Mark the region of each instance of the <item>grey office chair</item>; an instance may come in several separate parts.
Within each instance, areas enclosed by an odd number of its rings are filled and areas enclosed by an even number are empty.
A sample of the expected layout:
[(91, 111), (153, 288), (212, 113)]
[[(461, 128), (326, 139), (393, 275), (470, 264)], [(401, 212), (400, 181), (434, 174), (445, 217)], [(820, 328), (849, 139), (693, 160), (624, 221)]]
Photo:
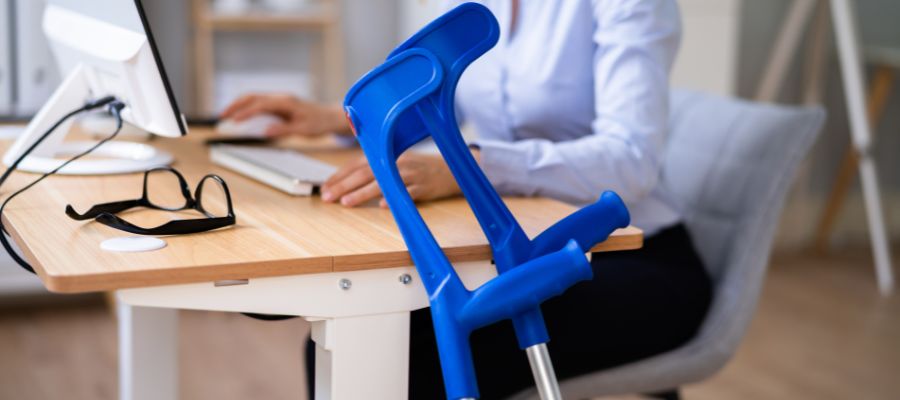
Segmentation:
[[(826, 115), (821, 108), (801, 108), (757, 104), (692, 92), (676, 91), (671, 98), (670, 135), (661, 179), (681, 203), (686, 224), (714, 282), (715, 296), (709, 313), (697, 336), (680, 348), (643, 360), (608, 370), (565, 380), (561, 385), (564, 399), (571, 400), (618, 394), (660, 393), (655, 398), (678, 399), (678, 386), (706, 379), (722, 368), (732, 356), (743, 337), (756, 307), (769, 259), (773, 238), (787, 192), (798, 165), (807, 153), (822, 127)], [(538, 399), (532, 388), (513, 396), (510, 400)]]

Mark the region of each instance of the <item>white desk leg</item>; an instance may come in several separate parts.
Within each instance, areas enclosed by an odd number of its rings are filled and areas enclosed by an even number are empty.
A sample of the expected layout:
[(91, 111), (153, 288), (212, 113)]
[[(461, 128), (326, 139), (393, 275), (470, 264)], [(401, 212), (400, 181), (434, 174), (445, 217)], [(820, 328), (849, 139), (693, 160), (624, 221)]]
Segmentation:
[(119, 342), (119, 400), (176, 400), (178, 395), (177, 379), (178, 375), (178, 311), (174, 309), (132, 306), (119, 301), (117, 307)]
[(355, 317), (325, 319), (312, 322), (312, 337), (316, 344), (316, 365), (315, 400), (388, 399), (404, 400), (408, 398), (409, 340), (409, 312), (401, 312)]
[(853, 143), (860, 156), (860, 175), (875, 263), (876, 272), (880, 291), (885, 296), (892, 293), (894, 284), (889, 245), (881, 204), (877, 175), (871, 153), (871, 129), (866, 113), (866, 105), (864, 81), (864, 73), (854, 7), (849, 0), (831, 0), (832, 15), (844, 86)]

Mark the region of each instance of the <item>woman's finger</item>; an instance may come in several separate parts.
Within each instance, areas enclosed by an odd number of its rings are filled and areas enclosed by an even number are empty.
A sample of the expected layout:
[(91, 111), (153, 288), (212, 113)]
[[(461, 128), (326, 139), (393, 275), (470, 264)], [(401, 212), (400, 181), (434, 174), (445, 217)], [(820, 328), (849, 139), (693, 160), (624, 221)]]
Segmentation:
[(297, 131), (293, 124), (281, 123), (277, 123), (267, 127), (266, 131), (264, 132), (264, 136), (269, 137), (274, 137), (286, 135)]
[[(424, 193), (424, 188), (420, 185), (414, 185), (409, 187), (408, 185), (407, 190), (410, 194), (411, 198), (415, 201), (421, 200)], [(383, 196), (379, 201), (379, 207), (384, 208), (389, 208), (388, 204), (385, 198)]]
[(344, 179), (356, 170), (364, 166), (367, 166), (367, 160), (363, 157), (359, 157), (347, 163), (340, 168), (325, 181), (323, 185), (323, 189), (325, 189), (337, 182)]
[(370, 183), (376, 182), (370, 168), (366, 167), (357, 169), (344, 178), (322, 188), (322, 199), (325, 201), (333, 201), (339, 199), (352, 192)]
[(415, 201), (421, 200), (425, 192), (425, 188), (423, 185), (415, 184), (408, 186), (406, 188), (409, 193), (411, 198)]
[(253, 101), (246, 104), (241, 108), (235, 111), (231, 117), (236, 121), (241, 121), (261, 113), (273, 114), (281, 117), (285, 119), (290, 119), (301, 106), (292, 98), (288, 96), (280, 96), (271, 95), (267, 96), (259, 96)]
[(268, 111), (268, 107), (264, 104), (262, 100), (257, 100), (257, 101), (250, 103), (244, 107), (235, 111), (229, 118), (237, 122), (240, 122), (250, 118), (258, 114), (263, 113)]
[(402, 180), (406, 186), (408, 186), (419, 183), (419, 182), (423, 175), (421, 169), (416, 166), (408, 167), (399, 166), (399, 174)]
[(259, 96), (254, 94), (249, 94), (241, 96), (226, 107), (224, 111), (220, 114), (220, 118), (225, 119), (232, 117), (234, 113), (250, 104), (251, 103), (256, 101)]
[(381, 197), (381, 191), (376, 181), (373, 180), (360, 188), (352, 192), (341, 197), (341, 203), (343, 206), (352, 207), (362, 204), (374, 199)]

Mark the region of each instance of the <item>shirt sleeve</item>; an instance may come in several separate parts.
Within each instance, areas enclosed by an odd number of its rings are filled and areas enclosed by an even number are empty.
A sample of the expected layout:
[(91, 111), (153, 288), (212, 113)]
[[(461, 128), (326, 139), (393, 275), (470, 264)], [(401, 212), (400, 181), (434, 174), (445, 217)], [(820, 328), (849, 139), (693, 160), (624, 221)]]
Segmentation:
[(491, 182), (504, 194), (551, 197), (577, 204), (591, 203), (605, 190), (614, 190), (627, 202), (639, 200), (655, 187), (659, 178), (668, 120), (668, 77), (680, 40), (680, 16), (674, 0), (634, 0), (628, 1), (596, 0), (592, 3), (595, 23), (593, 38), (594, 45), (593, 70), (595, 117), (591, 124), (592, 134), (574, 140), (554, 142), (542, 139), (529, 139), (510, 142), (498, 140), (479, 140), (482, 167)]

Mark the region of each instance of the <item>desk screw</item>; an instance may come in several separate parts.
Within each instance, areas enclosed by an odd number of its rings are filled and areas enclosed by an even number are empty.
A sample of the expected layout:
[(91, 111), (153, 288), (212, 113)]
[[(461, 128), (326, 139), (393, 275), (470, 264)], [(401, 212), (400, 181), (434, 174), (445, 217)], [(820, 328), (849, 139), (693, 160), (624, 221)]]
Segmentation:
[(344, 278), (339, 281), (339, 287), (343, 290), (348, 290), (351, 288), (352, 284), (352, 282), (348, 279)]
[(407, 285), (411, 283), (412, 279), (411, 275), (407, 274), (403, 274), (399, 276), (399, 280), (402, 284)]

